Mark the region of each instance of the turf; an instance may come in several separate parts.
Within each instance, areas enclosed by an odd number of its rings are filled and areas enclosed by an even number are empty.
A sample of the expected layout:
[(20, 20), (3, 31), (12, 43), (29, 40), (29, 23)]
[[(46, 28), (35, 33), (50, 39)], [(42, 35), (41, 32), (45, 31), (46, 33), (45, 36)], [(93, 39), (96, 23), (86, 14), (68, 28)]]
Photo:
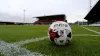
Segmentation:
[[(100, 47), (99, 49), (100, 45), (99, 46), (100, 42), (99, 39), (100, 41), (100, 36), (95, 36), (96, 37), (92, 36), (93, 37), (87, 36), (78, 36), (76, 37), (74, 36), (71, 43), (69, 45), (63, 46), (58, 46), (52, 43), (51, 43), (49, 39), (46, 39), (42, 41), (31, 43), (26, 44), (23, 46), (21, 47), (24, 47), (32, 51), (33, 52), (39, 52), (43, 54), (54, 56), (100, 56), (100, 52), (99, 54), (100, 50)], [(96, 33), (89, 31), (79, 26), (71, 26), (73, 31), (73, 35), (76, 34), (89, 34), (93, 35), (94, 34), (95, 35)]]
[[(44, 25), (40, 26), (18, 26), (10, 25), (12, 26), (6, 25), (8, 26), (4, 25), (1, 25), (0, 28), (0, 40), (2, 40), (8, 42), (17, 42), (18, 41), (30, 39), (40, 37), (47, 36), (48, 28), (50, 26), (44, 26), (46, 25), (42, 26)], [(91, 32), (89, 31), (84, 29), (79, 26), (72, 26), (71, 25), (73, 34), (97, 34), (93, 32)]]
[(38, 37), (46, 36), (47, 34), (47, 32), (48, 26), (13, 26), (15, 25), (10, 26), (6, 26), (2, 25), (1, 27), (0, 25), (0, 40), (2, 40), (8, 42), (17, 42), (18, 41), (30, 39)]
[(98, 26), (83, 26), (93, 30), (100, 32), (100, 27)]
[[(24, 47), (33, 52), (37, 52), (48, 55), (55, 56), (100, 56), (100, 36), (94, 36), (96, 37), (92, 36), (73, 36), (72, 42), (68, 45), (64, 46), (58, 46), (52, 43), (52, 41), (51, 43), (49, 39), (46, 39), (41, 41), (35, 42), (34, 43), (32, 42), (24, 45), (21, 47)], [(11, 43), (12, 42), (16, 42), (29, 39), (35, 38), (39, 38), (45, 36), (47, 36), (48, 28), (49, 26), (46, 25), (42, 26), (44, 25), (40, 26), (42, 25), (38, 26), (24, 26), (14, 25), (16, 26), (12, 25), (13, 26), (9, 25), (7, 26), (3, 25), (0, 25), (0, 40), (4, 40), (3, 41)], [(77, 26), (71, 25), (72, 31), (72, 33), (73, 35), (78, 34), (84, 34), (97, 35), (96, 33), (89, 31), (79, 26)], [(95, 30), (100, 32), (100, 31), (99, 27), (95, 27), (85, 26), (83, 27), (87, 27), (87, 28)], [(0, 56), (2, 56), (1, 53)]]
[(4, 55), (0, 53), (0, 56), (4, 56)]
[(31, 43), (26, 44), (23, 46), (30, 50), (34, 52), (36, 52), (36, 51), (41, 53), (44, 54), (54, 56), (100, 56), (100, 40), (99, 42), (100, 38), (100, 37), (92, 37), (86, 36), (84, 37), (73, 37), (73, 38), (72, 42), (68, 45), (64, 46), (58, 46), (52, 43), (47, 39), (42, 41)]
[(89, 31), (85, 29), (80, 26), (71, 25), (73, 26), (71, 26), (73, 34), (96, 34), (96, 33)]

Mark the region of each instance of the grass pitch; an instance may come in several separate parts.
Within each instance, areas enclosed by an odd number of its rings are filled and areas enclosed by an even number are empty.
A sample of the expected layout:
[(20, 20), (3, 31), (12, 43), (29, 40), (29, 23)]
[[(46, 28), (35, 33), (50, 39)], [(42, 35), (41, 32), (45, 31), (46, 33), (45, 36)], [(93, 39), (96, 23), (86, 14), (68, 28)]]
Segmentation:
[(87, 37), (89, 36), (85, 37), (87, 36), (83, 37), (77, 36), (78, 37), (73, 37), (73, 38), (72, 42), (68, 45), (64, 46), (58, 46), (48, 41), (50, 40), (47, 39), (42, 41), (31, 43), (26, 44), (23, 46), (30, 50), (34, 52), (36, 51), (47, 55), (56, 56), (100, 56), (100, 44), (99, 46), (100, 42), (99, 39), (100, 41), (100, 37)]
[[(70, 44), (68, 45), (62, 46), (58, 46), (54, 44), (48, 39), (40, 40), (42, 41), (28, 43), (22, 46), (23, 47), (31, 51), (32, 52), (37, 52), (48, 55), (55, 56), (100, 56), (100, 36), (73, 36), (73, 38)], [(29, 39), (36, 38), (40, 38), (44, 36), (47, 36), (48, 28), (50, 26), (2, 26), (4, 25), (0, 26), (0, 40), (2, 40), (6, 42), (10, 42), (9, 43), (21, 41), (24, 40), (22, 41)], [(95, 35), (99, 35), (95, 33), (87, 30), (79, 26), (73, 26), (75, 25), (71, 26), (73, 35), (80, 34), (84, 34)], [(100, 32), (100, 27), (95, 27), (83, 26), (93, 30)], [(0, 56), (4, 56), (2, 55), (0, 54)]]
[(86, 27), (93, 30), (100, 32), (100, 27), (98, 26), (93, 27), (95, 26), (84, 26)]
[(4, 56), (4, 55), (0, 53), (0, 56)]
[[(72, 27), (71, 25), (73, 35), (76, 34), (96, 34), (96, 33), (89, 31), (79, 26), (72, 25)], [(91, 27), (90, 26), (90, 28), (91, 28)], [(100, 28), (100, 27), (99, 26), (99, 28)]]
[(40, 37), (47, 36), (47, 30), (48, 26), (13, 26), (15, 25), (9, 26), (8, 25), (6, 26), (7, 25), (3, 26), (4, 25), (0, 26), (0, 40), (2, 40), (8, 42), (17, 42), (18, 41), (30, 39)]

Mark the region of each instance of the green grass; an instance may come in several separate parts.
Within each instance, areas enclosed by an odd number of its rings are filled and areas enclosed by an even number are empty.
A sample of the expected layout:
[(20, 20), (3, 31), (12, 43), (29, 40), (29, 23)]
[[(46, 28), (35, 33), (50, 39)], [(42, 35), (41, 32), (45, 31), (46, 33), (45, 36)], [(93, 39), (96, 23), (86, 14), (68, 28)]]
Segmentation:
[[(33, 52), (39, 52), (43, 54), (54, 56), (100, 56), (100, 36), (94, 36), (96, 37), (92, 36), (93, 37), (87, 36), (73, 36), (72, 42), (68, 45), (64, 46), (58, 46), (52, 43), (51, 43), (49, 39), (46, 39), (41, 41), (35, 42), (34, 43), (32, 42), (24, 45), (21, 47), (24, 47)], [(11, 42), (15, 42), (34, 38), (39, 38), (45, 36), (47, 36), (48, 28), (50, 26), (42, 26), (44, 25), (40, 26), (16, 26), (12, 25), (14, 26), (11, 26), (7, 25), (9, 26), (0, 25), (0, 40), (1, 40), (11, 43)], [(73, 25), (71, 26), (73, 35), (76, 34), (87, 34), (96, 35), (96, 33), (89, 31), (79, 26), (75, 26)], [(95, 27), (83, 26), (85, 27), (89, 27), (87, 28), (92, 29), (100, 32), (100, 31), (99, 27)], [(2, 56), (1, 53), (0, 56)]]
[[(44, 25), (40, 26), (18, 26), (10, 25), (12, 26), (6, 25), (8, 26), (4, 25), (1, 25), (0, 28), (0, 40), (3, 40), (7, 42), (15, 42), (23, 40), (25, 40), (33, 38), (40, 37), (47, 36), (48, 28), (50, 26), (42, 26)], [(79, 26), (72, 26), (71, 25), (73, 34), (97, 34), (92, 32), (91, 32), (82, 28)]]
[[(87, 36), (78, 36), (76, 37), (74, 36), (71, 43), (69, 45), (63, 46), (58, 46), (52, 43), (51, 43), (49, 39), (46, 39), (42, 41), (36, 42), (32, 43), (34, 42), (26, 44), (23, 46), (21, 47), (25, 47), (33, 52), (39, 52), (43, 54), (54, 56), (100, 56), (100, 44), (99, 46), (100, 42), (99, 39), (100, 41), (100, 36), (94, 36), (96, 37), (92, 36), (93, 37)], [(91, 34), (92, 35), (97, 33), (92, 32), (80, 27), (81, 26), (71, 26), (73, 31), (73, 34)]]
[(4, 56), (4, 55), (0, 53), (0, 56)]
[(34, 52), (36, 52), (36, 51), (41, 53), (44, 54), (54, 56), (100, 56), (100, 37), (92, 37), (87, 36), (83, 37), (73, 37), (72, 41), (69, 45), (63, 46), (58, 46), (50, 42), (51, 41), (47, 39), (42, 41), (31, 43), (26, 44), (23, 46), (30, 50)]
[(75, 25), (71, 26), (73, 34), (96, 34), (96, 33), (89, 31), (79, 26), (73, 26)]
[(2, 26), (4, 25), (0, 26), (0, 40), (3, 40), (7, 42), (15, 42), (28, 39), (39, 37), (47, 36), (47, 30), (48, 26)]
[(86, 27), (93, 30), (100, 32), (100, 27), (98, 26), (84, 26)]

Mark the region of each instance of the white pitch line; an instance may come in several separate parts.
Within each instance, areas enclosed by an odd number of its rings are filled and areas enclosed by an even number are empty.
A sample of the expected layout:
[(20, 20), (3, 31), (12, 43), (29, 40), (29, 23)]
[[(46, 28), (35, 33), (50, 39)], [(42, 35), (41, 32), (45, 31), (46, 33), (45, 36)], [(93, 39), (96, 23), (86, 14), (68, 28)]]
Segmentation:
[(16, 45), (4, 42), (5, 41), (0, 41), (0, 53), (4, 55), (5, 56), (48, 56), (37, 52), (31, 52), (28, 50), (24, 48), (22, 48)]
[(98, 32), (94, 30), (92, 30), (88, 28), (81, 26), (83, 28), (87, 30), (95, 33), (100, 34), (100, 32)]
[[(44, 36), (46, 37), (37, 38), (25, 40), (13, 43), (12, 44), (19, 46), (21, 46), (28, 43), (33, 42), (34, 42), (46, 39), (47, 37), (48, 39), (48, 36)], [(100, 36), (100, 35), (96, 35), (84, 34), (75, 34), (71, 36)]]
[(19, 46), (32, 42), (34, 42), (46, 39), (47, 38), (48, 38), (46, 35), (45, 37), (37, 38), (25, 40), (13, 43), (14, 44)]
[(96, 35), (86, 34), (75, 34), (71, 36), (100, 36), (100, 35)]
[[(47, 56), (47, 55), (36, 52), (31, 52), (25, 48), (21, 48), (20, 46), (31, 42), (34, 42), (46, 39), (47, 37), (48, 36), (44, 37), (38, 38), (26, 40), (25, 41), (21, 41), (13, 43), (7, 43), (3, 41), (0, 41), (0, 53), (3, 54), (5, 55), (3, 56)], [(82, 34), (76, 34), (71, 36), (100, 36), (100, 35), (96, 35)]]

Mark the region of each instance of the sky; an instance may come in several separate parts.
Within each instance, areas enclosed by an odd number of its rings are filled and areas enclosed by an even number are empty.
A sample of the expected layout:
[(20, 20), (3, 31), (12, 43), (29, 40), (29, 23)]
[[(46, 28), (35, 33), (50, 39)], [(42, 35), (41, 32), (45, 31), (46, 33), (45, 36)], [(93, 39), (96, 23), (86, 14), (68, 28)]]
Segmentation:
[[(84, 18), (90, 10), (90, 2), (89, 2), (90, 0), (0, 0), (0, 21), (6, 21), (15, 22), (26, 22), (30, 23), (36, 21), (36, 18), (32, 18), (32, 17), (48, 15), (64, 14), (65, 14), (67, 18), (66, 18), (68, 21), (70, 23), (78, 21), (86, 21)], [(96, 4), (98, 0), (91, 0), (91, 4), (92, 7)], [(24, 9), (25, 11), (25, 21), (24, 20)]]

